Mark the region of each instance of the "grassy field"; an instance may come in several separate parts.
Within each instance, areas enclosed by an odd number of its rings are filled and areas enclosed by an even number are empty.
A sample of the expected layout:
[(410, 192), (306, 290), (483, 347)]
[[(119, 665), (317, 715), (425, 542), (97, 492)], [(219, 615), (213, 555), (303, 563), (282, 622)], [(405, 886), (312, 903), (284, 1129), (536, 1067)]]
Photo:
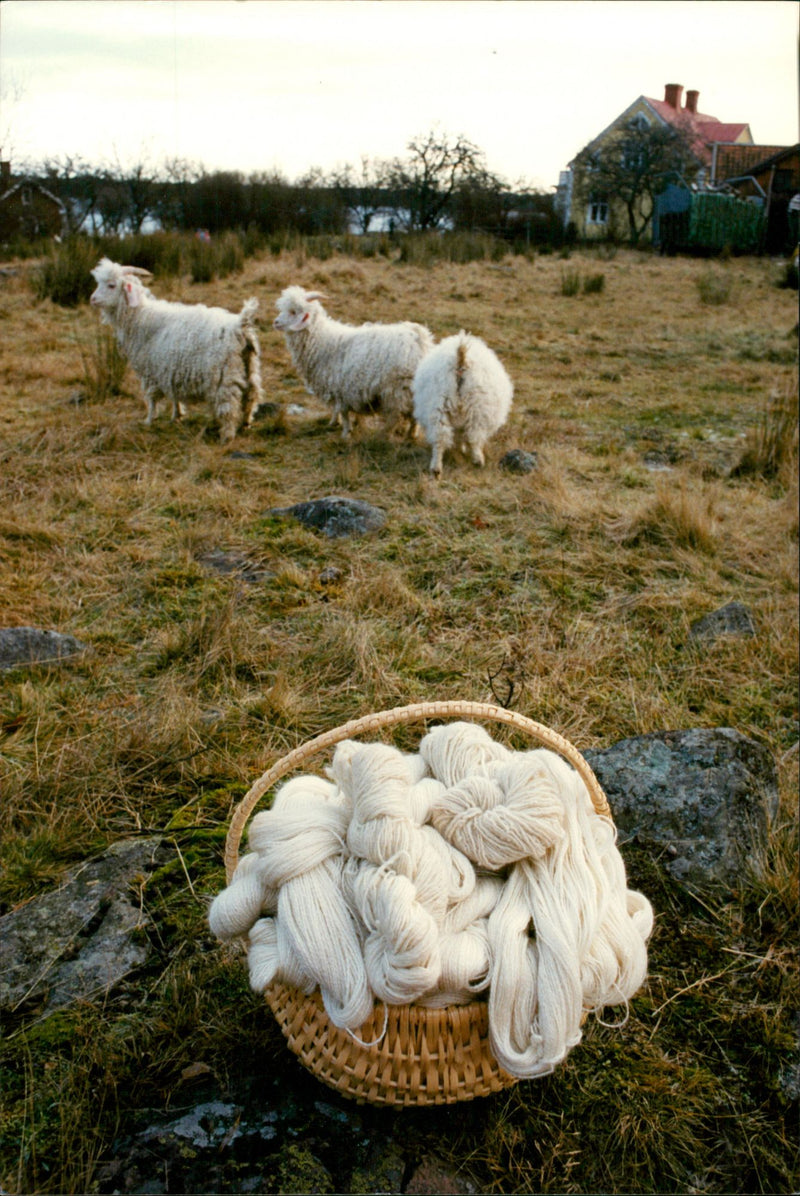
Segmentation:
[[(153, 962), (111, 997), (39, 1023), (33, 1010), (10, 1026), (0, 1062), (0, 1186), (11, 1192), (90, 1192), (115, 1140), (158, 1110), (181, 1106), (184, 1069), (200, 1061), (222, 1081), (262, 1056), (274, 1072), (293, 1066), (239, 959), (212, 941), (205, 920), (208, 901), (223, 885), (222, 848), (231, 810), (256, 777), (291, 746), (360, 714), (422, 699), (498, 700), (558, 730), (584, 751), (649, 731), (727, 725), (768, 746), (780, 770), (781, 803), (768, 848), (733, 890), (691, 895), (642, 846), (625, 849), (630, 884), (645, 891), (657, 911), (648, 982), (621, 1031), (589, 1021), (583, 1041), (554, 1076), (454, 1110), (384, 1115), (386, 1125), (462, 1167), (483, 1192), (787, 1192), (797, 1188), (795, 1120), (785, 1075), (798, 1063), (797, 880), (797, 293), (778, 287), (779, 263), (753, 259), (707, 262), (634, 253), (516, 256), (489, 263), (413, 265), (385, 259), (307, 258), (301, 250), (247, 261), (242, 272), (202, 286), (177, 277), (153, 282), (157, 294), (237, 308), (247, 295), (259, 296), (266, 412), (249, 433), (221, 449), (203, 411), (146, 429), (135, 376), (125, 373), (120, 394), (98, 399), (93, 378), (106, 372), (96, 313), (35, 298), (33, 261), (0, 278), (0, 626), (32, 625), (77, 635), (91, 651), (62, 667), (0, 673), (0, 912), (53, 887), (68, 866), (131, 834), (163, 832), (176, 851), (141, 896), (152, 922)], [(489, 445), (485, 471), (448, 457), (440, 483), (426, 476), (427, 447), (385, 440), (376, 422), (346, 446), (294, 374), (282, 337), (271, 329), (274, 299), (290, 282), (325, 291), (329, 313), (347, 321), (421, 319), (440, 338), (466, 327), (496, 349), (516, 384), (512, 420)], [(328, 540), (269, 509), (336, 493), (385, 508), (386, 528), (364, 539)], [(686, 639), (692, 621), (734, 599), (750, 607), (758, 634), (693, 648)], [(537, 453), (539, 467), (526, 476), (499, 469), (500, 457), (514, 447)], [(241, 564), (239, 573), (217, 573), (207, 560), (222, 551)]]

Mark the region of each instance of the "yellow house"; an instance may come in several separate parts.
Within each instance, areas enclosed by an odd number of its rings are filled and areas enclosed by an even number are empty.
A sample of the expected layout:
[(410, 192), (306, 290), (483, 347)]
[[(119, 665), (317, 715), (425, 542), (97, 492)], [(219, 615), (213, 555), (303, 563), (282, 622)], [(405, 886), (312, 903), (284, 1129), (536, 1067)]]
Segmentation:
[[(678, 84), (666, 84), (663, 100), (640, 96), (582, 150), (561, 173), (556, 195), (556, 205), (565, 227), (572, 226), (578, 239), (585, 240), (625, 237), (631, 234), (631, 215), (619, 194), (614, 194), (607, 181), (604, 186), (598, 186), (592, 167), (593, 162), (631, 127), (638, 125), (642, 130), (674, 127), (686, 134), (694, 160), (692, 164), (693, 177), (684, 180), (701, 184), (707, 180), (714, 147), (720, 144), (752, 144), (753, 140), (748, 123), (725, 123), (698, 110), (699, 91), (687, 89), (685, 101), (682, 105), (683, 86)], [(638, 224), (649, 220), (651, 199), (646, 195), (636, 200), (634, 216)], [(650, 240), (652, 227), (650, 220), (641, 238)]]

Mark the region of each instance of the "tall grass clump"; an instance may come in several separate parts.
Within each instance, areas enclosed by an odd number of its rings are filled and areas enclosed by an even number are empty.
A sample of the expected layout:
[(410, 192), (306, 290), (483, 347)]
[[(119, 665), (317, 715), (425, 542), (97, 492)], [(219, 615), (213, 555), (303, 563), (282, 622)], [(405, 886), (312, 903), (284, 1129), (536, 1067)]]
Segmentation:
[(104, 254), (119, 263), (143, 268), (160, 277), (175, 277), (182, 273), (185, 255), (185, 237), (178, 233), (161, 231), (150, 234), (136, 234), (117, 239), (103, 238), (100, 243)]
[(799, 419), (798, 376), (796, 373), (769, 395), (758, 423), (749, 433), (742, 456), (730, 472), (733, 477), (761, 477), (768, 480), (779, 479), (787, 482), (796, 475), (798, 464), (798, 431)]
[(723, 274), (708, 269), (696, 279), (696, 285), (701, 304), (716, 306), (725, 304), (730, 300), (732, 289), (731, 279)]
[(191, 243), (189, 254), (189, 265), (191, 280), (196, 283), (208, 283), (214, 279), (216, 271), (216, 254), (215, 249), (211, 242), (204, 241), (198, 238)]
[(99, 255), (97, 245), (88, 238), (79, 235), (70, 238), (55, 249), (34, 276), (34, 288), (37, 299), (48, 299), (61, 306), (74, 307), (88, 300), (95, 286), (91, 271), (96, 265)]
[(96, 328), (93, 340), (89, 343), (81, 341), (79, 345), (83, 372), (84, 396), (89, 402), (102, 402), (109, 398), (120, 394), (127, 365), (127, 360), (120, 348), (115, 335), (108, 326), (101, 325)]
[(507, 254), (508, 248), (504, 241), (486, 233), (455, 232), (441, 233), (435, 232), (405, 233), (399, 240), (400, 251), (398, 260), (402, 263), (419, 266), (428, 266), (439, 261), (463, 264), (474, 261), (499, 261)]
[(601, 273), (586, 276), (583, 281), (582, 288), (584, 294), (597, 294), (602, 293), (605, 287), (605, 275)]
[(570, 268), (561, 271), (561, 295), (567, 297), (574, 297), (579, 294), (581, 287), (581, 276), (579, 270)]

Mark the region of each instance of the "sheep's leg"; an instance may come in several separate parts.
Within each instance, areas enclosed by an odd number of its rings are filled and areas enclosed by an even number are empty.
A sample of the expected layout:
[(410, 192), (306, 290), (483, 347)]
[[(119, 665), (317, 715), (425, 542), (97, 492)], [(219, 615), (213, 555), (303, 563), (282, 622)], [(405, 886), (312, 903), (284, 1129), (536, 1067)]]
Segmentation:
[(247, 379), (242, 370), (242, 357), (231, 357), (226, 363), (222, 371), (219, 383), (212, 402), (213, 412), (219, 424), (219, 437), (222, 444), (234, 439), (243, 421), (243, 401), (247, 393)]
[(435, 477), (440, 478), (442, 471), (442, 462), (444, 447), (438, 440), (433, 447), (429, 466), (429, 470)]
[(219, 438), (221, 443), (226, 443), (235, 438), (241, 423), (242, 408), (241, 395), (232, 389), (219, 396), (215, 405), (215, 412), (219, 425)]
[(183, 403), (182, 403), (173, 396), (171, 398), (171, 419), (173, 422), (181, 420), (186, 415), (186, 409)]
[(147, 411), (144, 421), (145, 426), (150, 427), (156, 414), (156, 409), (158, 400), (163, 397), (163, 392), (159, 389), (155, 387), (143, 387), (143, 398), (146, 405)]
[(442, 418), (432, 427), (426, 427), (426, 435), (432, 447), (432, 453), (429, 468), (431, 473), (437, 476), (441, 476), (443, 456), (447, 449), (451, 448), (453, 443), (453, 431), (446, 418)]

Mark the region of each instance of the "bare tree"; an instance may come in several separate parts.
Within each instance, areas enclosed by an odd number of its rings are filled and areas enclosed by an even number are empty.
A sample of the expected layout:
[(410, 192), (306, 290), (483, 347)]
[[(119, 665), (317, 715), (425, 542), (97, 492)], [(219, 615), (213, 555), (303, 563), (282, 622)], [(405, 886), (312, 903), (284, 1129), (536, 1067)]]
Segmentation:
[(44, 159), (37, 171), (48, 190), (59, 198), (64, 206), (67, 233), (72, 234), (91, 226), (94, 230), (102, 188), (102, 177), (93, 166), (78, 156), (65, 154)]
[(161, 170), (162, 180), (157, 188), (154, 212), (164, 229), (186, 229), (189, 225), (190, 196), (193, 185), (205, 173), (200, 165), (179, 157), (164, 159)]
[(334, 172), (331, 180), (347, 206), (352, 219), (356, 222), (362, 235), (368, 233), (373, 219), (386, 205), (387, 195), (386, 191), (391, 167), (384, 161), (371, 158), (367, 155), (361, 155), (360, 167), (355, 170), (348, 164), (338, 172)]
[(400, 223), (412, 230), (434, 229), (442, 226), (457, 189), (469, 183), (490, 178), (482, 151), (462, 135), (454, 137), (432, 130), (425, 135), (416, 137), (408, 143), (409, 158), (405, 160), (396, 159), (391, 165), (389, 173), (390, 182), (394, 193), (393, 204)]
[(674, 177), (696, 172), (698, 162), (690, 133), (673, 125), (651, 125), (643, 118), (633, 118), (599, 148), (592, 143), (581, 151), (576, 160), (585, 172), (586, 184), (592, 193), (609, 201), (617, 200), (626, 209), (630, 244), (637, 245), (652, 219), (656, 197)]

